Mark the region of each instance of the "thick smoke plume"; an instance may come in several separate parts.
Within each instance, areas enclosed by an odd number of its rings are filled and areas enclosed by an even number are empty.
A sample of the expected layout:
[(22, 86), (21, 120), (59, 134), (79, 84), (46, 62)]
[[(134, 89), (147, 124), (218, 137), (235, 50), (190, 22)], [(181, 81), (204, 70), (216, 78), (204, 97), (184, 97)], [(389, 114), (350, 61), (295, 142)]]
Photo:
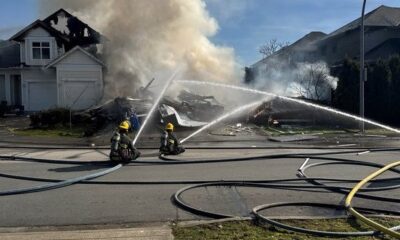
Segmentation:
[(108, 68), (105, 80), (106, 95), (110, 97), (117, 96), (129, 96), (155, 76), (157, 80), (166, 79), (180, 65), (184, 66), (181, 78), (191, 79), (232, 82), (233, 79), (240, 79), (237, 75), (237, 69), (233, 49), (215, 45), (208, 39), (218, 31), (218, 25), (214, 18), (210, 17), (202, 0), (163, 0), (159, 1), (151, 0), (38, 0), (41, 16), (45, 17), (60, 8), (64, 8), (101, 33), (108, 39), (103, 46), (103, 56)]

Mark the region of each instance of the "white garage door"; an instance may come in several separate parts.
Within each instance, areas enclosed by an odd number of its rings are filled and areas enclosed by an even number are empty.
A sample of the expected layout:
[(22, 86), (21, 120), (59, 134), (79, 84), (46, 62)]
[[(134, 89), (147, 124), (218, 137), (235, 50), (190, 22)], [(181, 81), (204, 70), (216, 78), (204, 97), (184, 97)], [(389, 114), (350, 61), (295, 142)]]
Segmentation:
[(32, 111), (36, 111), (48, 109), (54, 107), (56, 107), (57, 103), (57, 94), (56, 83), (50, 82), (28, 82), (28, 100), (28, 109), (26, 110)]
[(70, 107), (73, 109), (85, 109), (90, 107), (96, 104), (100, 95), (98, 93), (99, 91), (95, 81), (81, 80), (77, 80), (71, 81), (69, 80), (64, 82), (63, 91), (64, 99), (64, 103), (65, 107)]

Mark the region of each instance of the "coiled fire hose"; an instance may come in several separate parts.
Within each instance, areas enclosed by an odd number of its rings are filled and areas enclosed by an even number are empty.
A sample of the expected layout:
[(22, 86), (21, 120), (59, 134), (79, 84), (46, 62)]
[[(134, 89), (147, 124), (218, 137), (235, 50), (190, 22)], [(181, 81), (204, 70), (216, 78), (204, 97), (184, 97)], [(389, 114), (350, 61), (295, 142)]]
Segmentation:
[(388, 170), (400, 165), (400, 161), (398, 161), (390, 164), (374, 172), (365, 178), (357, 184), (355, 186), (350, 192), (346, 198), (345, 202), (345, 206), (350, 213), (359, 220), (372, 227), (376, 229), (393, 237), (400, 239), (400, 233), (386, 227), (364, 216), (358, 212), (351, 206), (352, 200), (355, 195), (366, 183), (382, 174)]

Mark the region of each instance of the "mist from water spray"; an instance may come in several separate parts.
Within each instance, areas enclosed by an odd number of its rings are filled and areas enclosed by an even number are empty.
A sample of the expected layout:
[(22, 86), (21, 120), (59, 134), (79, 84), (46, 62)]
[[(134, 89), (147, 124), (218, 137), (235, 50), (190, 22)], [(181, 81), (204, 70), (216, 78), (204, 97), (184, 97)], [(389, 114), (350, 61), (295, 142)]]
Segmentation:
[(235, 109), (235, 110), (229, 112), (220, 117), (205, 125), (196, 131), (191, 134), (187, 137), (181, 140), (180, 143), (184, 143), (184, 142), (198, 134), (208, 128), (215, 124), (216, 124), (234, 115), (251, 108), (255, 107), (259, 105), (263, 102), (267, 100), (264, 97), (264, 99), (252, 102)]
[(308, 102), (301, 100), (278, 95), (273, 93), (266, 92), (248, 88), (232, 85), (218, 83), (210, 82), (199, 81), (189, 80), (176, 80), (175, 82), (186, 84), (199, 85), (209, 85), (214, 86), (234, 89), (253, 93), (270, 96), (270, 97), (274, 97), (288, 101), (297, 103), (325, 111), (329, 112), (359, 121), (367, 123), (396, 133), (400, 133), (400, 130), (391, 127), (386, 125), (381, 124), (377, 122), (363, 118), (328, 107)]
[(143, 123), (135, 137), (132, 144), (133, 144), (134, 147), (136, 143), (147, 124), (156, 108), (157, 108), (159, 103), (161, 99), (164, 95), (166, 91), (170, 85), (172, 81), (181, 69), (182, 68), (178, 67), (167, 81), (164, 86), (156, 100), (153, 104), (152, 108), (151, 108), (146, 117)]

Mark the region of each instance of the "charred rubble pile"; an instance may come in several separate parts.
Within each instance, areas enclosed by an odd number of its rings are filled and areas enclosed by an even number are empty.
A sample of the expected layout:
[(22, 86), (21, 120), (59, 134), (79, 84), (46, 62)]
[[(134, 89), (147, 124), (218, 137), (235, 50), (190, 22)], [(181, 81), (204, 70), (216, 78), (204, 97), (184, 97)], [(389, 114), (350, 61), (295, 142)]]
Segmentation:
[(104, 104), (99, 106), (94, 107), (84, 111), (75, 113), (73, 117), (75, 123), (83, 123), (87, 126), (85, 131), (84, 136), (91, 136), (97, 132), (105, 128), (110, 125), (114, 126), (123, 121), (132, 117), (139, 117), (145, 114), (151, 107), (152, 101), (148, 99), (136, 99), (124, 97), (119, 97), (108, 101)]
[(315, 118), (313, 112), (308, 109), (303, 107), (298, 104), (285, 101), (278, 98), (274, 98), (261, 104), (256, 108), (250, 112), (249, 112), (247, 121), (250, 123), (253, 123), (259, 126), (274, 127), (280, 127), (283, 125), (309, 125), (314, 123)]
[(212, 96), (203, 96), (192, 93), (186, 90), (182, 90), (178, 96), (176, 100), (169, 97), (165, 97), (162, 101), (160, 107), (160, 113), (163, 118), (171, 118), (170, 115), (177, 118), (175, 124), (185, 126), (184, 122), (183, 124), (178, 122), (179, 118), (190, 121), (193, 123), (198, 123), (198, 124), (211, 121), (222, 114), (224, 111), (224, 107)]
[[(340, 125), (348, 127), (354, 123), (347, 121), (343, 123), (342, 119), (329, 113), (318, 111), (311, 107), (304, 106), (294, 102), (289, 102), (278, 98), (274, 98), (259, 105), (259, 106), (248, 113), (247, 122), (255, 124), (259, 126), (274, 127), (309, 127), (313, 126), (336, 127)], [(316, 103), (310, 100), (301, 98), (301, 100)]]
[[(213, 119), (218, 116), (224, 111), (224, 107), (212, 96), (201, 96), (183, 90), (176, 100), (169, 97), (164, 97), (161, 101), (158, 108), (159, 115), (154, 118), (154, 121), (161, 123), (171, 122), (177, 126), (184, 127), (199, 127), (206, 124)], [(90, 136), (110, 125), (114, 126), (126, 119), (132, 119), (132, 117), (142, 120), (146, 117), (153, 103), (153, 94), (143, 94), (142, 90), (140, 94), (135, 94), (141, 98), (122, 97), (118, 97), (103, 104), (84, 111), (75, 113), (72, 118), (74, 123), (84, 123), (87, 127), (84, 136)]]
[[(180, 94), (177, 100), (166, 96), (162, 99), (158, 108), (160, 115), (153, 118), (160, 123), (171, 122), (177, 126), (184, 127), (200, 127), (220, 115), (224, 111), (224, 107), (212, 96), (202, 96), (194, 94), (184, 90)], [(153, 97), (141, 98), (120, 97), (109, 101), (102, 105), (76, 114), (74, 116), (75, 121), (87, 123), (90, 126), (85, 134), (86, 136), (90, 136), (110, 124), (115, 125), (126, 119), (130, 119), (133, 115), (139, 119), (143, 119), (149, 111), (153, 103)]]
[[(145, 87), (141, 87), (134, 95), (136, 97), (118, 97), (105, 102), (97, 106), (81, 111), (73, 111), (72, 113), (67, 109), (53, 109), (30, 115), (32, 128), (43, 128), (54, 127), (58, 125), (68, 126), (70, 124), (84, 127), (85, 131), (83, 135), (87, 137), (91, 136), (101, 131), (113, 130), (117, 124), (124, 120), (131, 120), (133, 129), (139, 129), (141, 120), (146, 117), (152, 106), (155, 98), (153, 93), (148, 90), (154, 80), (153, 78)], [(203, 96), (192, 93), (186, 90), (182, 90), (177, 98), (167, 97), (163, 97), (158, 107), (158, 114), (153, 119), (154, 122), (164, 124), (162, 123), (170, 122), (179, 127), (201, 127), (217, 117), (223, 113), (224, 107), (212, 96)]]

